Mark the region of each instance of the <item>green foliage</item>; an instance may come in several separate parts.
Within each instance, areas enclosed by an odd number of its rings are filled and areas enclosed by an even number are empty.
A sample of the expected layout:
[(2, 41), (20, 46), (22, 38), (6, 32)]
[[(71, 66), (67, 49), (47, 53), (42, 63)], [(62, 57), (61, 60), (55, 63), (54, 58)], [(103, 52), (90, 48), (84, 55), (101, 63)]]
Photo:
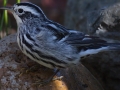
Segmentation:
[[(8, 29), (10, 25), (9, 26), (8, 20), (9, 22), (9, 19), (7, 10), (4, 10), (2, 16), (0, 18), (1, 18), (0, 25), (0, 33), (5, 31), (6, 35), (8, 35), (8, 30), (10, 29)], [(3, 0), (3, 6), (6, 6), (7, 5), (7, 1), (9, 0)], [(16, 3), (20, 3), (20, 0), (16, 0)], [(1, 39), (1, 34), (0, 37)]]
[[(4, 23), (6, 27), (8, 24), (8, 17), (7, 10), (4, 10), (1, 21), (0, 27), (0, 31), (3, 30), (3, 25)], [(7, 0), (4, 0), (3, 5), (4, 6), (6, 6), (7, 2)]]
[(17, 0), (17, 3), (20, 3), (20, 0)]

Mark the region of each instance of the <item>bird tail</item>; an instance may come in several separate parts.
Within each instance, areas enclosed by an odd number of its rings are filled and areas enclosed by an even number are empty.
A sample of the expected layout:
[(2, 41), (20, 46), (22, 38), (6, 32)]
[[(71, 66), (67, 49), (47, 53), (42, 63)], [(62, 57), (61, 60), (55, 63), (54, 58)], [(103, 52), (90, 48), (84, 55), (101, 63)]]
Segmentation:
[(120, 50), (120, 43), (106, 43), (106, 46), (108, 46), (108, 50)]
[(98, 53), (104, 51), (111, 51), (120, 50), (120, 43), (100, 43), (102, 44), (97, 44), (96, 46), (96, 44), (91, 47), (90, 46), (88, 50), (88, 48), (85, 50), (80, 51), (80, 57), (84, 57), (84, 56)]

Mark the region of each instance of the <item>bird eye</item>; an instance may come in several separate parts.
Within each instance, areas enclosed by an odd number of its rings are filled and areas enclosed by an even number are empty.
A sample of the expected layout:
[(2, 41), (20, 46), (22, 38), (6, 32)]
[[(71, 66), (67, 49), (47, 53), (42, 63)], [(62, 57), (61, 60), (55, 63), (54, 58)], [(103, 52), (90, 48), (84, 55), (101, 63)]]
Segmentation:
[(20, 13), (23, 13), (24, 12), (23, 9), (18, 9), (19, 14)]

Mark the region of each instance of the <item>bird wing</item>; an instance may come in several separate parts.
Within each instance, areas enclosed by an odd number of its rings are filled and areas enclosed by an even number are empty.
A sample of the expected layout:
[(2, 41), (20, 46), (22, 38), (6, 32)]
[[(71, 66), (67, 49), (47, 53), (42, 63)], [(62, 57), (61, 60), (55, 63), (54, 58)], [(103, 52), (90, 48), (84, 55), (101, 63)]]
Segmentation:
[(81, 49), (81, 48), (88, 49), (88, 48), (93, 49), (99, 48), (103, 46), (106, 46), (106, 41), (103, 40), (98, 37), (94, 36), (87, 35), (79, 31), (71, 30), (66, 29), (66, 28), (61, 25), (57, 23), (51, 22), (53, 23), (49, 22), (51, 23), (46, 24), (48, 29), (52, 32), (53, 32), (53, 34), (58, 38), (56, 40), (65, 42), (71, 45)]
[(53, 31), (53, 33), (57, 38), (57, 40), (60, 40), (64, 38), (65, 36), (69, 34), (69, 33), (66, 28), (61, 25), (57, 23), (52, 22), (52, 23), (45, 24), (48, 26), (46, 26), (52, 33)]
[(71, 31), (71, 29), (69, 34), (64, 41), (65, 42), (71, 45), (81, 49), (81, 48), (88, 49), (89, 48), (90, 49), (94, 49), (99, 48), (107, 45), (104, 43), (108, 43), (107, 42), (103, 40), (98, 37), (94, 36), (86, 35), (84, 33), (77, 31)]

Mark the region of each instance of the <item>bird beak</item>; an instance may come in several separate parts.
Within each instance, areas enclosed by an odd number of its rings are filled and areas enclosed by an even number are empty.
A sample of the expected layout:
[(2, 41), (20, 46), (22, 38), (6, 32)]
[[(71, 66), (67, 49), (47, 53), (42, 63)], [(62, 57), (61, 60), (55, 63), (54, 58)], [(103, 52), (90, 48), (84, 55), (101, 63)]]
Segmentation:
[(14, 10), (14, 8), (13, 7), (9, 7), (5, 6), (7, 7), (0, 7), (0, 9), (8, 10), (13, 12)]

